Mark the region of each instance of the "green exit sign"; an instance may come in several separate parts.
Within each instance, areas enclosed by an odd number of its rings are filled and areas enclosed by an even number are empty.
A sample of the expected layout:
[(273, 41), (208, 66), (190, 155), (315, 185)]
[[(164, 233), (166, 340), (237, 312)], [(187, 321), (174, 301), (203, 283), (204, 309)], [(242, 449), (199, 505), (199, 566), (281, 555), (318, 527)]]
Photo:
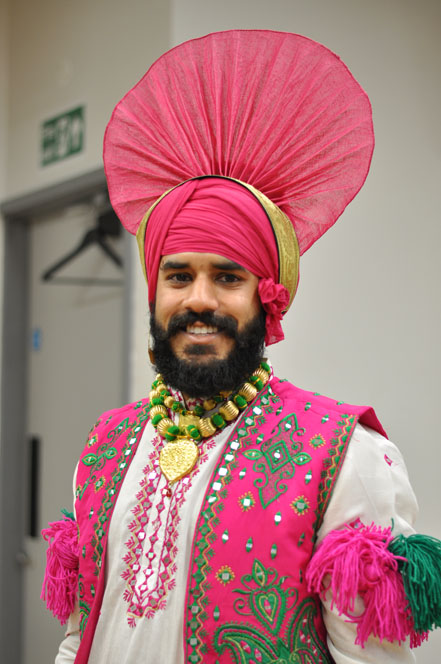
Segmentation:
[(83, 149), (84, 145), (85, 125), (85, 109), (83, 105), (52, 118), (43, 122), (42, 126), (41, 147), (41, 163), (44, 167), (49, 164), (63, 160), (72, 155), (80, 153)]

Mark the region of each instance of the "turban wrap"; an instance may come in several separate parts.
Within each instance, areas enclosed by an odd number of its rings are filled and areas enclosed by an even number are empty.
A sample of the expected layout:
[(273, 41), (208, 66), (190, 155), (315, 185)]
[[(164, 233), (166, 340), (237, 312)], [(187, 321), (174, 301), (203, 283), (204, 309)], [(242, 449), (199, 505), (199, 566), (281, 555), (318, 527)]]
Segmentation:
[(272, 227), (265, 210), (254, 195), (239, 183), (221, 178), (211, 177), (188, 181), (168, 192), (152, 210), (148, 220), (148, 231), (145, 235), (145, 265), (149, 291), (149, 301), (151, 305), (155, 298), (159, 265), (162, 256), (185, 252), (197, 252), (218, 254), (236, 262), (259, 278), (258, 291), (263, 308), (266, 313), (266, 330), (265, 343), (269, 345), (284, 338), (280, 320), (291, 299), (287, 288), (278, 282), (279, 276), (278, 250)]

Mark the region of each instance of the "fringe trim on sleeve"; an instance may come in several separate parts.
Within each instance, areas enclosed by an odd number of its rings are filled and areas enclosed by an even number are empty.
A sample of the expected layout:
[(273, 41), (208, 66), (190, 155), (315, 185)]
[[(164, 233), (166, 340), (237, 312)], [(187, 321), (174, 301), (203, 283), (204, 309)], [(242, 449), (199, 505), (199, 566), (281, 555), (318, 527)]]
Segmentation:
[(47, 559), (46, 569), (41, 594), (41, 599), (45, 600), (48, 609), (57, 617), (61, 624), (65, 624), (69, 616), (74, 611), (78, 582), (79, 551), (78, 544), (78, 530), (76, 522), (70, 517), (51, 523), (47, 529), (42, 530), (42, 536), (48, 542)]
[[(326, 599), (329, 590), (331, 594), (331, 609), (335, 606), (340, 614), (346, 615), (349, 622), (357, 624), (357, 637), (355, 642), (363, 647), (371, 634), (382, 640), (403, 642), (409, 635), (411, 647), (416, 647), (427, 639), (426, 626), (429, 620), (418, 621), (414, 612), (414, 607), (410, 601), (400, 571), (404, 569), (413, 570), (406, 575), (413, 578), (417, 576), (413, 566), (409, 569), (408, 550), (403, 545), (404, 536), (399, 536), (401, 549), (396, 545), (390, 528), (383, 529), (373, 523), (369, 526), (364, 526), (359, 520), (340, 530), (333, 531), (327, 535), (312, 558), (307, 571), (308, 589), (319, 594), (322, 600)], [(438, 575), (437, 590), (433, 592), (434, 603), (439, 602), (441, 587), (440, 575)], [(357, 596), (363, 600), (364, 607), (361, 613), (356, 611), (355, 604)], [(418, 591), (413, 591), (419, 598), (424, 592), (424, 586)], [(427, 574), (421, 574), (421, 579), (427, 578)], [(441, 556), (437, 560), (441, 566)], [(419, 565), (415, 561), (415, 568)], [(430, 578), (434, 581), (433, 574)]]

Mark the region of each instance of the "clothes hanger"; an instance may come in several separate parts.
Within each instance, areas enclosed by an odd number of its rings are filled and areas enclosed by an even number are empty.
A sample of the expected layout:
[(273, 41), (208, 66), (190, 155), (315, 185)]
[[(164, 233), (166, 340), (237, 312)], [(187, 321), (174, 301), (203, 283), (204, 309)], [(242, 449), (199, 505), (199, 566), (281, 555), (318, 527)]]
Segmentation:
[(106, 279), (90, 277), (55, 277), (59, 270), (85, 251), (89, 246), (98, 245), (104, 252), (119, 268), (123, 267), (123, 260), (106, 240), (109, 237), (119, 237), (121, 234), (121, 226), (117, 217), (112, 208), (97, 216), (97, 223), (95, 228), (87, 230), (77, 247), (60, 259), (53, 265), (44, 271), (42, 275), (42, 280), (60, 284), (93, 285), (120, 285), (124, 282), (118, 279)]

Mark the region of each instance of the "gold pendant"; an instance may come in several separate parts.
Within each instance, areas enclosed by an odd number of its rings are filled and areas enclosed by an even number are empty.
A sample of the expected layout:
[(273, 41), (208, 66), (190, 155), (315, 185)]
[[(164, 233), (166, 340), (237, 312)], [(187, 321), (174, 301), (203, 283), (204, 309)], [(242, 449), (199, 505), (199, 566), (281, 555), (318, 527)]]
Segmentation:
[(200, 417), (196, 415), (188, 413), (187, 412), (184, 416), (181, 412), (179, 415), (179, 428), (185, 430), (188, 425), (192, 425), (198, 427), (198, 425), (200, 421)]
[(162, 472), (166, 478), (170, 483), (174, 483), (184, 477), (192, 471), (198, 459), (199, 455), (198, 447), (194, 441), (189, 438), (183, 437), (173, 441), (167, 442), (160, 453), (159, 460), (159, 464)]

